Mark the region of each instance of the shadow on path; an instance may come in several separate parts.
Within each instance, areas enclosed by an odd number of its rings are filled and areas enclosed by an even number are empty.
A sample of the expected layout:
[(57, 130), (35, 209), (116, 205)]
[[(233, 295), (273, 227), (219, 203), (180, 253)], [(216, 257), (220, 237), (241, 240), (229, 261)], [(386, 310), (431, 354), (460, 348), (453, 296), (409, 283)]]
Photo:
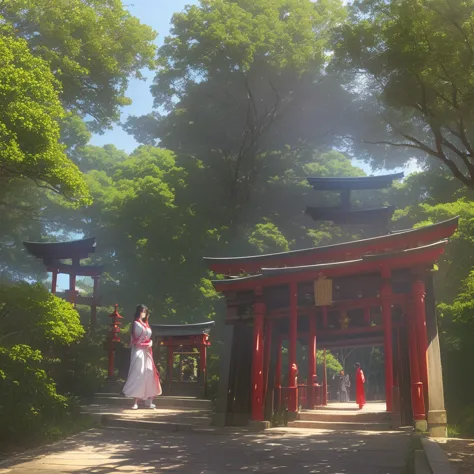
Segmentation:
[(0, 464), (0, 474), (61, 473), (107, 474), (118, 472), (139, 472), (216, 474), (246, 472), (303, 474), (307, 473), (336, 474), (400, 474), (404, 465), (409, 439), (408, 433), (399, 432), (376, 433), (372, 432), (339, 432), (298, 430), (274, 431), (270, 430), (264, 434), (235, 432), (207, 434), (134, 430), (116, 430), (107, 429), (88, 431), (46, 448), (42, 453), (37, 452), (25, 455)]

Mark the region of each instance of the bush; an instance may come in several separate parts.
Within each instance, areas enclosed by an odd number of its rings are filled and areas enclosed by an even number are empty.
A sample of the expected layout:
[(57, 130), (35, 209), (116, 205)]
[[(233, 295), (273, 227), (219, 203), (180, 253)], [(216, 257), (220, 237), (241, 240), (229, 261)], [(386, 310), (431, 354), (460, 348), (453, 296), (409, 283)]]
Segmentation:
[(89, 397), (98, 391), (106, 378), (107, 354), (104, 350), (103, 345), (103, 339), (99, 336), (87, 335), (80, 341), (69, 346), (63, 346), (55, 350), (55, 357), (45, 360), (45, 367), (48, 373), (54, 380), (57, 385), (57, 389), (59, 393), (82, 398)]
[(68, 399), (57, 393), (55, 384), (42, 367), (42, 356), (40, 352), (26, 345), (16, 345), (10, 348), (0, 347), (0, 418), (2, 422), (2, 429), (0, 433), (0, 441), (12, 441), (25, 438), (29, 434), (45, 432), (50, 428), (51, 424), (59, 421), (74, 414), (74, 410), (68, 403)]
[(44, 354), (49, 353), (54, 346), (71, 344), (80, 340), (85, 333), (78, 314), (71, 304), (51, 294), (40, 284), (31, 285), (24, 282), (12, 284), (0, 284), (0, 345), (8, 347), (17, 344), (26, 344), (35, 349), (41, 350)]

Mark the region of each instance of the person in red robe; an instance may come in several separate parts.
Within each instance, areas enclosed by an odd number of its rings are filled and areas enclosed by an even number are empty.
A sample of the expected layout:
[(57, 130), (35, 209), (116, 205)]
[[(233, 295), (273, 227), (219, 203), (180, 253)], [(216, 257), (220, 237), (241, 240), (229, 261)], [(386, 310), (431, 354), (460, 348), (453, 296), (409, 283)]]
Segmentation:
[(365, 377), (359, 363), (356, 363), (355, 368), (356, 366), (356, 402), (359, 406), (359, 409), (362, 409), (366, 402), (365, 395), (364, 382), (365, 384)]

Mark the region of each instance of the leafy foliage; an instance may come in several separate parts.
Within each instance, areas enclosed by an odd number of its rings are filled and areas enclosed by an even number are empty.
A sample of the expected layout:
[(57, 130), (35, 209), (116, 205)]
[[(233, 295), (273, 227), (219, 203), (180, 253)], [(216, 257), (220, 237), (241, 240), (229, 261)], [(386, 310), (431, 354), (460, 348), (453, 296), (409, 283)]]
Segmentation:
[(71, 412), (68, 408), (67, 399), (56, 392), (55, 384), (48, 376), (42, 366), (42, 356), (39, 350), (34, 350), (27, 345), (21, 344), (10, 348), (0, 347), (0, 416), (3, 422), (0, 434), (0, 441), (11, 441), (23, 439), (34, 433), (44, 430), (51, 421), (67, 417)]
[(399, 0), (388, 2), (381, 0), (361, 0), (353, 3), (351, 21), (340, 28), (334, 43), (336, 52), (334, 65), (337, 69), (355, 74), (348, 79), (368, 96), (375, 94), (378, 101), (378, 113), (386, 123), (389, 137), (379, 141), (371, 137), (364, 137), (369, 142), (378, 143), (382, 147), (407, 148), (412, 154), (405, 154), (405, 160), (413, 156), (434, 158), (447, 167), (458, 180), (470, 188), (474, 188), (474, 169), (473, 154), (474, 125), (472, 113), (474, 85), (472, 80), (474, 64), (474, 9), (472, 3), (467, 1), (448, 2), (441, 0)]
[(140, 70), (146, 67), (153, 68), (155, 49), (153, 42), (157, 35), (150, 27), (143, 25), (125, 9), (120, 0), (93, 0), (86, 2), (79, 0), (9, 0), (0, 4), (0, 16), (6, 24), (13, 27), (16, 35), (26, 39), (33, 55), (46, 61), (62, 87), (61, 99), (66, 109), (82, 117), (92, 119), (91, 126), (95, 131), (109, 127), (111, 123), (120, 120), (119, 107), (130, 104), (130, 100), (124, 95), (131, 77), (141, 77)]
[(7, 347), (22, 343), (27, 344), (34, 348), (48, 351), (52, 345), (69, 345), (81, 339), (85, 332), (79, 321), (79, 316), (69, 303), (51, 294), (40, 284), (30, 285), (23, 282), (13, 284), (6, 284), (0, 285), (0, 344)]
[(41, 186), (45, 186), (74, 198), (83, 203), (88, 203), (88, 192), (84, 181), (78, 169), (65, 155), (63, 146), (59, 143), (60, 133), (59, 120), (65, 115), (59, 99), (59, 84), (51, 72), (47, 63), (31, 54), (25, 41), (3, 34), (0, 39), (0, 140), (2, 144), (0, 148), (0, 179), (2, 183), (2, 190), (0, 194), (0, 203), (10, 192), (12, 187), (17, 186), (18, 179), (29, 179)]

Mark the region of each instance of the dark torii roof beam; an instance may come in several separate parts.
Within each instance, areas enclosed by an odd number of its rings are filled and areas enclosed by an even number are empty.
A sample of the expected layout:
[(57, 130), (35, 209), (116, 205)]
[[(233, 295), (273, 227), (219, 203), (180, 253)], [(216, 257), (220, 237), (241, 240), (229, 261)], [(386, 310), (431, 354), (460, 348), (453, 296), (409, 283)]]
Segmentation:
[(308, 178), (308, 183), (316, 190), (336, 191), (349, 190), (356, 190), (379, 189), (386, 188), (392, 185), (394, 180), (402, 179), (404, 176), (404, 172), (378, 176), (354, 177), (332, 177), (324, 178), (320, 177), (314, 178)]
[(196, 336), (200, 335), (209, 334), (211, 328), (215, 325), (215, 321), (208, 321), (208, 322), (189, 324), (175, 325), (151, 324), (152, 329), (156, 332), (156, 337), (169, 337), (192, 336)]
[(47, 260), (78, 259), (87, 258), (90, 254), (95, 252), (96, 243), (95, 241), (95, 237), (90, 238), (65, 242), (23, 242), (25, 247), (30, 254), (37, 258)]

